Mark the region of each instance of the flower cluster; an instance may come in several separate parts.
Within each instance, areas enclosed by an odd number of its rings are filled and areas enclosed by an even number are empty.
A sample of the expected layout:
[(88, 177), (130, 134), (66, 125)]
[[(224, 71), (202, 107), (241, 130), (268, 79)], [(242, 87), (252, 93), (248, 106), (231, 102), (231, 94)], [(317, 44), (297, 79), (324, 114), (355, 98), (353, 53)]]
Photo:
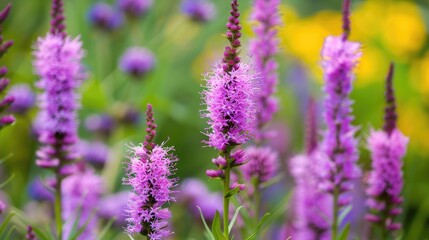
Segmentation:
[(77, 130), (76, 112), (79, 107), (76, 90), (80, 85), (83, 78), (83, 67), (80, 62), (84, 54), (82, 49), (82, 45), (79, 38), (72, 39), (69, 37), (64, 38), (60, 35), (56, 35), (48, 34), (46, 37), (38, 39), (34, 55), (36, 59), (34, 63), (37, 74), (41, 77), (36, 86), (44, 90), (40, 98), (40, 105), (41, 111), (40, 116), (43, 124), (40, 132), (39, 141), (44, 145), (37, 153), (37, 165), (41, 167), (52, 168), (56, 168), (76, 158), (76, 154), (75, 143), (78, 141)]
[(255, 178), (258, 183), (262, 183), (266, 182), (275, 176), (276, 172), (278, 168), (278, 157), (276, 153), (271, 148), (267, 147), (248, 147), (245, 151), (245, 158), (247, 161), (247, 163), (243, 165), (241, 169), (242, 169), (245, 179), (249, 181)]
[(73, 227), (77, 221), (77, 230), (84, 227), (82, 234), (77, 239), (81, 240), (88, 239), (96, 239), (98, 219), (95, 214), (100, 201), (101, 196), (103, 192), (103, 182), (101, 178), (90, 171), (88, 171), (81, 173), (77, 173), (67, 177), (63, 180), (62, 191), (63, 202), (62, 205), (63, 208), (62, 217), (66, 224), (65, 224), (63, 232), (64, 239), (68, 239), (72, 233)]
[(129, 16), (132, 17), (136, 18), (141, 16), (145, 14), (151, 7), (154, 1), (150, 0), (118, 0), (118, 7), (125, 13)]
[(260, 140), (264, 138), (261, 128), (272, 119), (273, 115), (277, 110), (278, 106), (277, 100), (272, 96), (276, 90), (277, 80), (277, 71), (278, 65), (274, 57), (277, 52), (278, 41), (276, 37), (277, 33), (276, 27), (280, 24), (280, 19), (278, 7), (281, 2), (278, 0), (256, 0), (254, 5), (251, 19), (257, 22), (257, 25), (253, 28), (257, 37), (250, 42), (250, 49), (253, 58), (255, 69), (260, 74), (261, 82), (261, 87), (257, 96), (257, 110), (256, 125), (257, 129), (255, 135), (256, 140)]
[(151, 51), (145, 48), (137, 47), (132, 47), (127, 50), (123, 55), (120, 60), (119, 66), (122, 71), (136, 78), (141, 78), (155, 67), (155, 58)]
[(182, 12), (188, 16), (193, 20), (199, 22), (206, 22), (211, 20), (215, 17), (216, 13), (216, 9), (213, 3), (209, 0), (183, 0), (181, 4), (181, 8)]
[(127, 170), (127, 177), (123, 183), (130, 186), (134, 189), (129, 196), (128, 206), (126, 211), (129, 217), (127, 218), (128, 224), (127, 231), (130, 233), (139, 233), (153, 240), (158, 240), (163, 239), (172, 233), (168, 228), (168, 221), (171, 216), (169, 209), (164, 207), (165, 203), (176, 200), (171, 195), (176, 180), (171, 178), (172, 173), (176, 159), (170, 152), (173, 148), (166, 148), (159, 145), (153, 144), (153, 140), (156, 126), (153, 121), (152, 107), (148, 104), (147, 115), (147, 135), (145, 143), (137, 146), (130, 146), (131, 153), (130, 160)]

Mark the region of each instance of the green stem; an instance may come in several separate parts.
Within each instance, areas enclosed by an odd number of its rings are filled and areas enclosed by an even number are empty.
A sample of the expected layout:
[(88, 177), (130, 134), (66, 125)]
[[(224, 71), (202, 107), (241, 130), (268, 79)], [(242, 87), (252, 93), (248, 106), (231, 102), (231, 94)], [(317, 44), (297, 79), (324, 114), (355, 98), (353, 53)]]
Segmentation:
[(230, 166), (230, 150), (228, 150), (224, 152), (224, 156), (227, 163), (227, 167), (225, 170), (224, 186), (223, 193), (224, 197), (223, 201), (223, 225), (224, 235), (226, 238), (226, 240), (229, 240), (229, 234), (228, 230), (229, 222), (229, 202), (230, 198), (226, 196), (230, 189), (230, 175), (231, 171)]
[(338, 202), (339, 198), (339, 189), (336, 185), (334, 188), (333, 197), (333, 215), (332, 234), (332, 240), (336, 240), (337, 236), (338, 226), (338, 218), (339, 206)]
[[(261, 204), (261, 199), (260, 188), (259, 179), (258, 179), (254, 181), (254, 199), (255, 223), (255, 228), (257, 225), (259, 220)], [(256, 238), (254, 239), (259, 239), (259, 233), (256, 233)]]
[(62, 216), (62, 193), (61, 195), (62, 189), (62, 178), (58, 172), (56, 177), (57, 181), (55, 189), (55, 216), (57, 235), (59, 240), (61, 240), (63, 239), (62, 234), (63, 232), (62, 227), (63, 229)]

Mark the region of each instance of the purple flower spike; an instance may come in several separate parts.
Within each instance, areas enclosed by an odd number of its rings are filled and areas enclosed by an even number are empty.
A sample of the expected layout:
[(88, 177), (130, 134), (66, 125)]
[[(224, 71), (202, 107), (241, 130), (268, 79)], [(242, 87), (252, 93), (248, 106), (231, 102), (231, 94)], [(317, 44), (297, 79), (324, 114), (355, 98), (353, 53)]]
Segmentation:
[(52, 20), (51, 21), (51, 26), (50, 33), (53, 35), (57, 35), (57, 34), (63, 37), (64, 38), (66, 37), (64, 19), (65, 21), (63, 6), (64, 8), (64, 4), (63, 0), (53, 0), (52, 2), (51, 15)]
[(36, 86), (44, 90), (40, 98), (40, 114), (42, 126), (41, 125), (39, 140), (43, 145), (37, 153), (38, 160), (35, 162), (39, 167), (55, 168), (68, 163), (77, 158), (75, 144), (78, 138), (77, 133), (77, 129), (76, 112), (79, 107), (76, 90), (79, 86), (84, 76), (83, 72), (83, 68), (80, 62), (84, 54), (82, 49), (80, 40), (67, 37), (63, 39), (62, 36), (49, 34), (44, 38), (39, 38), (36, 47), (34, 64), (36, 71), (40, 78)]
[(384, 121), (385, 121), (384, 126), (383, 128), (386, 133), (391, 134), (394, 129), (396, 129), (396, 123), (397, 119), (396, 108), (394, 92), (393, 86), (393, 82), (394, 66), (391, 62), (386, 80), (386, 91), (385, 93), (386, 103)]
[(96, 239), (96, 233), (98, 221), (98, 217), (94, 213), (94, 209), (98, 208), (101, 196), (103, 192), (103, 180), (98, 176), (91, 172), (85, 172), (72, 175), (64, 179), (62, 185), (62, 193), (63, 201), (62, 205), (63, 209), (63, 215), (62, 217), (65, 222), (63, 233), (64, 239), (68, 239), (71, 235), (74, 223), (77, 221), (77, 227), (81, 228), (89, 221), (81, 235), (76, 239), (80, 240), (91, 239)]
[(182, 12), (194, 21), (199, 22), (207, 22), (212, 20), (216, 15), (216, 9), (214, 4), (209, 0), (183, 0), (181, 4), (181, 8)]
[(278, 51), (278, 47), (277, 31), (276, 27), (280, 25), (279, 7), (280, 1), (278, 0), (256, 0), (254, 3), (253, 11), (251, 19), (257, 22), (257, 25), (253, 28), (257, 37), (250, 42), (250, 49), (253, 59), (256, 71), (260, 73), (261, 81), (261, 88), (258, 93), (257, 102), (258, 107), (257, 116), (257, 121), (256, 126), (258, 130), (255, 135), (256, 140), (261, 140), (265, 137), (261, 129), (265, 125), (271, 120), (278, 107), (277, 99), (272, 96), (275, 93), (278, 80), (277, 71), (278, 65), (274, 58), (274, 57)]
[(96, 27), (102, 30), (107, 31), (112, 31), (117, 29), (122, 26), (123, 20), (121, 13), (108, 4), (102, 2), (98, 2), (93, 5), (89, 11), (88, 16), (88, 18), (91, 24)]
[(10, 112), (20, 114), (24, 114), (30, 109), (34, 106), (36, 98), (35, 94), (27, 84), (18, 84), (20, 85), (16, 85), (11, 88), (8, 95), (14, 97), (14, 101), (9, 109)]
[(153, 145), (153, 139), (155, 135), (155, 128), (152, 109), (152, 105), (148, 104), (147, 115), (147, 136), (144, 144), (130, 147), (131, 154), (127, 170), (127, 178), (123, 180), (125, 185), (130, 185), (133, 189), (129, 197), (127, 210), (128, 220), (127, 232), (131, 233), (139, 233), (144, 236), (148, 236), (152, 240), (159, 240), (164, 239), (172, 233), (168, 228), (168, 220), (172, 217), (169, 209), (164, 207), (165, 203), (176, 200), (171, 195), (172, 189), (175, 185), (177, 179), (170, 179), (177, 158), (171, 154), (172, 148), (165, 148), (161, 145)]
[(276, 172), (278, 168), (278, 156), (274, 151), (267, 147), (249, 147), (245, 150), (246, 154), (245, 158), (248, 162), (242, 166), (242, 169), (245, 179), (249, 181), (253, 178), (257, 178), (256, 179), (258, 183), (263, 183), (268, 181), (275, 176)]
[[(2, 116), (2, 113), (10, 107), (14, 100), (14, 97), (8, 96), (4, 99), (0, 99), (0, 131), (4, 127), (10, 125), (14, 123), (15, 119), (14, 117), (10, 115)], [(4, 42), (1, 34), (2, 32), (2, 25), (8, 16), (11, 8), (11, 3), (8, 3), (4, 9), (0, 11), (0, 59), (4, 55), (9, 48), (13, 45), (13, 41), (8, 41)], [(0, 95), (4, 91), (9, 84), (9, 79), (5, 78), (7, 71), (7, 67), (0, 67)]]
[(146, 48), (136, 47), (132, 47), (127, 50), (123, 55), (120, 60), (119, 66), (122, 71), (132, 76), (137, 79), (144, 77), (145, 75), (155, 67), (155, 58), (152, 52)]
[(31, 225), (28, 225), (27, 228), (26, 239), (29, 240), (37, 240), (36, 236)]
[(222, 67), (225, 73), (228, 73), (234, 70), (238, 70), (239, 68), (240, 59), (238, 55), (238, 49), (241, 45), (239, 39), (241, 36), (241, 28), (239, 18), (240, 14), (238, 10), (238, 0), (232, 0), (231, 5), (231, 9), (230, 13), (231, 15), (226, 26), (227, 28), (226, 36), (230, 43), (230, 46), (226, 46), (224, 52), (224, 56), (222, 60), (223, 65)]
[(343, 31), (343, 40), (347, 40), (347, 39), (350, 34), (351, 29), (350, 27), (351, 23), (350, 18), (350, 14), (351, 0), (344, 0), (343, 5), (342, 15), (343, 17), (343, 27), (342, 25)]
[(84, 142), (84, 141), (79, 144), (80, 151), (83, 159), (84, 160), (88, 163), (99, 169), (103, 168), (107, 161), (108, 160), (109, 150), (108, 146), (101, 142)]
[[(324, 152), (335, 166), (329, 175), (327, 181), (341, 189), (343, 185), (356, 178), (360, 175), (360, 171), (356, 164), (358, 157), (357, 141), (354, 137), (356, 128), (351, 125), (353, 119), (351, 105), (350, 94), (352, 90), (353, 73), (353, 69), (356, 65), (358, 60), (361, 56), (360, 47), (360, 43), (351, 42), (339, 37), (334, 37), (330, 36), (326, 38), (322, 51), (322, 65), (324, 69), (325, 86), (324, 88), (326, 95), (324, 104), (325, 108), (324, 118), (327, 126), (327, 130), (324, 135), (324, 140), (321, 147)], [(338, 194), (343, 194), (340, 190)]]
[(207, 83), (207, 89), (202, 93), (208, 109), (202, 115), (208, 118), (208, 122), (210, 126), (208, 134), (209, 140), (205, 143), (223, 152), (229, 146), (233, 146), (243, 144), (249, 139), (250, 135), (254, 128), (254, 122), (255, 108), (254, 99), (255, 91), (254, 82), (258, 78), (252, 71), (251, 67), (246, 64), (241, 63), (239, 68), (228, 73), (227, 74), (219, 63), (213, 71), (205, 75), (205, 79)]
[(372, 169), (369, 174), (368, 185), (366, 192), (368, 196), (367, 205), (370, 211), (365, 218), (369, 220), (382, 228), (383, 238), (387, 238), (391, 231), (400, 229), (401, 225), (394, 222), (396, 216), (400, 214), (402, 200), (401, 193), (403, 185), (402, 159), (405, 155), (409, 139), (400, 132), (396, 127), (396, 123), (397, 117), (395, 109), (395, 101), (392, 83), (393, 75), (393, 65), (391, 63), (386, 81), (386, 96), (385, 123), (383, 131), (372, 131), (368, 139), (368, 147), (371, 151), (372, 165)]
[(118, 5), (121, 10), (128, 16), (133, 18), (137, 18), (142, 16), (152, 7), (153, 1), (151, 0), (118, 0)]
[(318, 144), (318, 142), (317, 137), (318, 139), (317, 130), (318, 132), (317, 123), (317, 117), (316, 104), (313, 98), (310, 98), (308, 106), (308, 112), (306, 132), (306, 139), (305, 143), (306, 151), (307, 154), (311, 154), (315, 149), (316, 151)]

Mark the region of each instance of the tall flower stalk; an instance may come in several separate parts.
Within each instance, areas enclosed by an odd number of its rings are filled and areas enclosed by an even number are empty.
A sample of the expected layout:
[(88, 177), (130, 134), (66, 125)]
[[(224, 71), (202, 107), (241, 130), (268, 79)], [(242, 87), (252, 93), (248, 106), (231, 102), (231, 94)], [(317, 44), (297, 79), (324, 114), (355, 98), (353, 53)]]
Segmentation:
[(257, 78), (250, 66), (241, 62), (238, 54), (240, 45), (241, 29), (239, 18), (240, 14), (238, 8), (239, 5), (237, 0), (232, 0), (229, 20), (227, 24), (227, 29), (226, 36), (230, 44), (225, 47), (224, 56), (221, 63), (217, 63), (212, 72), (205, 75), (205, 80), (207, 83), (207, 89), (203, 92), (203, 96), (207, 109), (203, 112), (203, 116), (207, 118), (210, 126), (207, 134), (209, 139), (206, 143), (210, 146), (220, 151), (219, 157), (212, 160), (218, 169), (207, 170), (207, 175), (212, 178), (218, 178), (222, 180), (223, 184), (223, 233), (225, 238), (229, 240), (228, 222), (229, 224), (229, 205), (230, 199), (238, 190), (242, 189), (243, 186), (235, 183), (231, 184), (231, 170), (235, 167), (242, 165), (244, 162), (243, 153), (239, 151), (233, 153), (233, 149), (239, 145), (246, 143), (250, 139), (250, 135), (254, 128), (255, 121), (254, 94), (254, 88), (253, 81)]
[(322, 64), (324, 71), (326, 98), (324, 102), (325, 108), (324, 116), (327, 127), (322, 145), (323, 152), (325, 153), (332, 165), (325, 177), (324, 189), (333, 195), (333, 208), (332, 239), (336, 239), (339, 225), (339, 212), (342, 207), (350, 203), (350, 199), (346, 193), (351, 190), (353, 186), (351, 181), (360, 175), (360, 170), (357, 165), (358, 156), (357, 141), (354, 136), (356, 129), (351, 123), (353, 119), (350, 96), (352, 90), (353, 74), (353, 70), (357, 62), (361, 55), (359, 43), (348, 41), (348, 37), (350, 32), (350, 21), (349, 16), (350, 10), (350, 0), (345, 0), (343, 4), (343, 35), (336, 37), (330, 36), (326, 38), (322, 51)]
[(40, 108), (40, 115), (43, 123), (39, 138), (42, 145), (37, 152), (37, 157), (36, 164), (40, 167), (50, 169), (54, 171), (56, 176), (55, 193), (55, 214), (58, 239), (62, 239), (63, 229), (62, 216), (61, 212), (62, 200), (61, 196), (62, 181), (65, 177), (73, 172), (73, 162), (77, 157), (77, 151), (76, 144), (78, 139), (77, 132), (77, 128), (78, 124), (76, 120), (77, 110), (79, 106), (76, 90), (80, 85), (83, 78), (83, 67), (80, 62), (84, 55), (82, 48), (82, 44), (78, 38), (73, 39), (65, 36), (64, 29), (66, 28), (61, 23), (64, 18), (62, 11), (62, 1), (53, 0), (52, 11), (51, 31), (46, 37), (42, 37), (37, 40), (34, 54), (35, 58), (34, 65), (36, 72), (40, 79), (37, 83), (37, 87), (41, 88), (43, 92), (40, 96), (39, 106)]
[[(14, 123), (16, 119), (11, 115), (3, 115), (1, 114), (11, 106), (15, 99), (13, 96), (7, 96), (3, 99), (0, 99), (0, 131), (4, 127)], [(2, 31), (2, 25), (7, 18), (9, 14), (11, 8), (11, 4), (9, 2), (4, 9), (0, 11), (0, 59), (13, 44), (13, 40), (4, 41), (1, 35)], [(0, 94), (5, 91), (5, 90), (9, 84), (10, 80), (5, 77), (6, 76), (8, 69), (4, 66), (0, 68)]]
[(147, 114), (146, 122), (147, 124), (146, 132), (147, 132), (144, 143), (140, 145), (130, 147), (131, 154), (127, 170), (127, 176), (123, 184), (131, 186), (133, 190), (129, 195), (127, 211), (128, 220), (127, 232), (131, 234), (136, 233), (146, 236), (148, 240), (159, 240), (164, 239), (172, 233), (168, 228), (168, 221), (171, 217), (171, 212), (164, 205), (168, 202), (176, 200), (170, 195), (177, 180), (171, 177), (177, 158), (170, 153), (174, 148), (166, 148), (161, 145), (154, 144), (154, 140), (156, 133), (156, 125), (154, 121), (152, 106), (148, 103), (146, 115)]
[(366, 192), (368, 196), (367, 205), (370, 211), (366, 216), (367, 220), (373, 223), (374, 226), (379, 226), (382, 232), (382, 239), (386, 239), (393, 231), (401, 228), (401, 224), (394, 221), (395, 217), (401, 213), (401, 206), (402, 200), (401, 193), (403, 185), (403, 177), (402, 168), (403, 164), (402, 159), (406, 152), (407, 145), (409, 140), (396, 126), (397, 117), (395, 100), (393, 86), (393, 75), (394, 67), (391, 63), (386, 80), (386, 90), (385, 97), (386, 105), (384, 119), (385, 121), (383, 130), (376, 131), (372, 130), (368, 140), (368, 147), (371, 151), (372, 165), (372, 169), (369, 174), (368, 185)]

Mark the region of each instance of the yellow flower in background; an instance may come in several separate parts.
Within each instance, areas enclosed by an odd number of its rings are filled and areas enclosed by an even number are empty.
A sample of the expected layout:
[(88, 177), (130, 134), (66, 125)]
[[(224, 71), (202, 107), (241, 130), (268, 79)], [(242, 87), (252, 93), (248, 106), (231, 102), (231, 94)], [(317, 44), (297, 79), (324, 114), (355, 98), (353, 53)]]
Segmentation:
[(427, 137), (429, 134), (429, 122), (428, 115), (420, 108), (416, 102), (404, 104), (401, 106), (399, 106), (399, 116), (398, 128), (406, 134), (411, 140), (412, 144), (410, 144), (410, 148), (412, 146), (416, 148), (417, 151), (423, 154), (429, 153), (429, 141), (427, 141)]
[(414, 4), (410, 2), (398, 2), (388, 6), (387, 11), (386, 18), (383, 18), (382, 37), (387, 49), (398, 57), (402, 58), (414, 53), (421, 49), (426, 39), (426, 34), (424, 20), (419, 8)]
[(411, 82), (414, 89), (424, 94), (429, 94), (429, 52), (427, 52), (423, 58), (415, 63), (412, 68), (411, 71), (410, 77), (412, 81)]
[(355, 81), (357, 87), (366, 85), (372, 82), (377, 81), (383, 81), (390, 60), (385, 57), (382, 51), (372, 46), (367, 46), (363, 45), (362, 50), (364, 53), (359, 64), (357, 65), (356, 74), (356, 83)]

